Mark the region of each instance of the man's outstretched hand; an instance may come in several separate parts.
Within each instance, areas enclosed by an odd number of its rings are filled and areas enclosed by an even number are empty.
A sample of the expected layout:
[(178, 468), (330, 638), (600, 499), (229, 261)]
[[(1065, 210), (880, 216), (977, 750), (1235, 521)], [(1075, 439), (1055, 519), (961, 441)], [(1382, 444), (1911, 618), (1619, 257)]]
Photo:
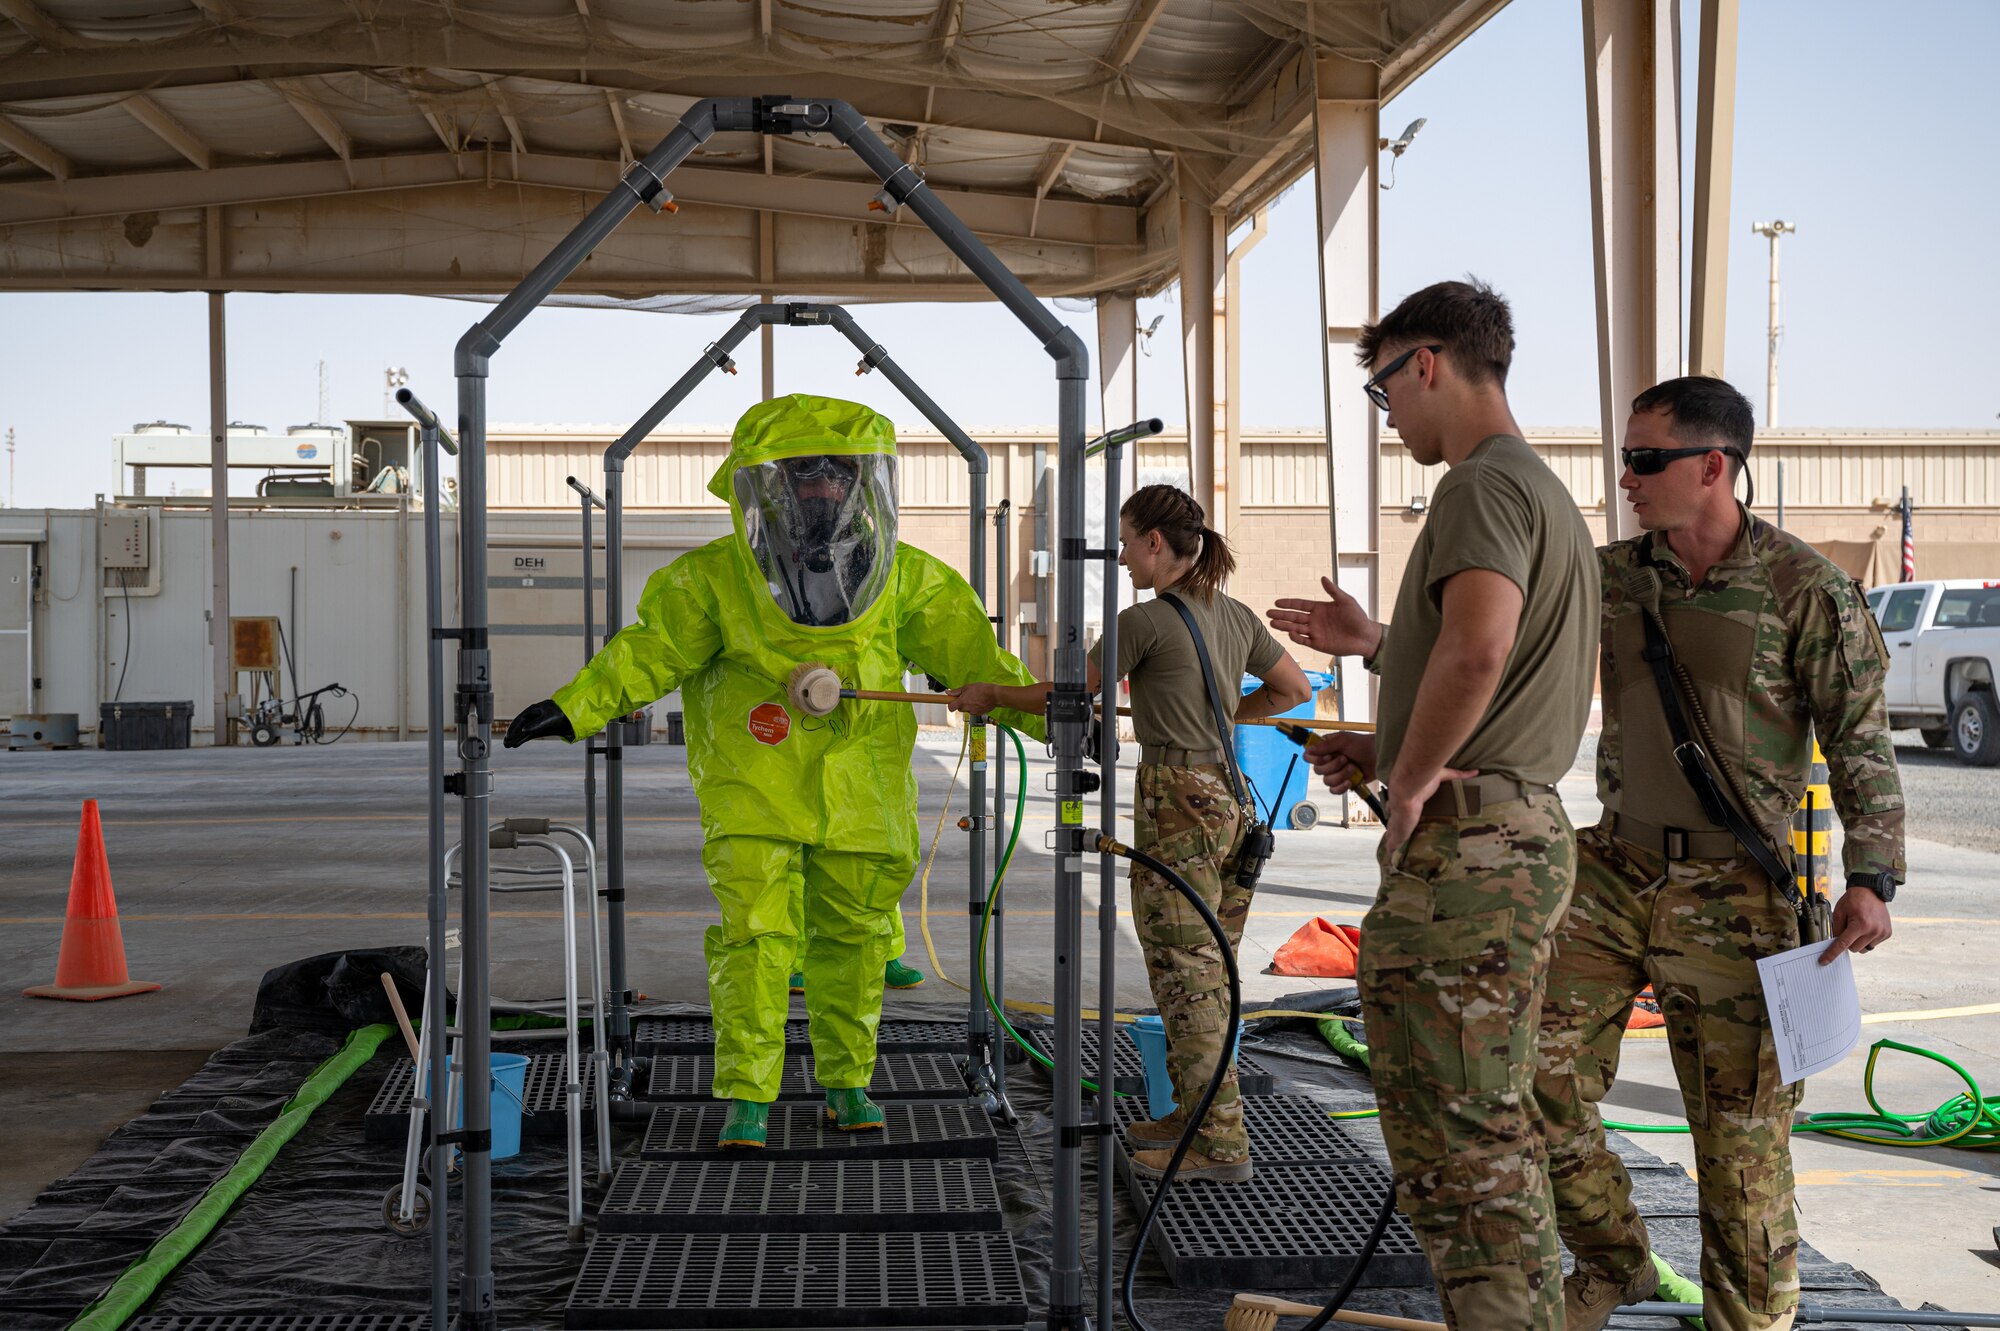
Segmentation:
[(1331, 579), (1322, 576), (1322, 585), (1332, 599), (1324, 602), (1297, 598), (1282, 598), (1266, 614), (1273, 630), (1285, 633), (1295, 642), (1333, 656), (1373, 657), (1382, 642), (1382, 628), (1362, 608), (1355, 598), (1341, 591)]
[(530, 740), (553, 737), (572, 741), (575, 737), (570, 721), (553, 700), (542, 700), (526, 708), (509, 723), (503, 741), (504, 748), (517, 748)]

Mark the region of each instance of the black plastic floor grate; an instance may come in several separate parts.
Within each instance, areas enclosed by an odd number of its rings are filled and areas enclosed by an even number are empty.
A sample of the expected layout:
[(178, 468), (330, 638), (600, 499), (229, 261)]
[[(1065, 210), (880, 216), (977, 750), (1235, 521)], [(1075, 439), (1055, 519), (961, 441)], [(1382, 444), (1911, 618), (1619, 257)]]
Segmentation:
[(1004, 1231), (955, 1233), (774, 1235), (760, 1234), (604, 1235), (593, 1240), (566, 1309), (566, 1325), (576, 1331), (656, 1331), (660, 1328), (715, 1329), (719, 1331), (787, 1325), (821, 1328), (867, 1328), (1022, 1325), (1029, 1315), (1013, 1241)]
[[(528, 1137), (560, 1137), (566, 1133), (567, 1108), (562, 1089), (562, 1053), (531, 1055), (524, 1082), (522, 1133)], [(396, 1061), (366, 1113), (364, 1123), (366, 1139), (403, 1141), (407, 1130), (411, 1094), (414, 1081), (414, 1064), (407, 1058)], [(586, 1134), (593, 1130), (595, 1094), (587, 1053), (583, 1061), (582, 1076)]]
[[(1153, 1229), (1152, 1242), (1175, 1286), (1186, 1289), (1322, 1289), (1340, 1284), (1363, 1247), (1390, 1183), (1384, 1170), (1368, 1160), (1336, 1164), (1259, 1167), (1250, 1181), (1236, 1184), (1176, 1183)], [(1406, 1216), (1394, 1215), (1359, 1284), (1367, 1286), (1423, 1286), (1431, 1281), (1430, 1269)], [(1123, 1151), (1116, 1158), (1141, 1212), (1150, 1204), (1154, 1183), (1134, 1176)]]
[(428, 1314), (392, 1312), (374, 1313), (337, 1312), (319, 1313), (280, 1312), (159, 1315), (146, 1316), (126, 1324), (126, 1331), (429, 1331), (431, 1320)]
[[(1115, 1090), (1124, 1095), (1143, 1095), (1145, 1091), (1144, 1070), (1141, 1056), (1129, 1033), (1121, 1027), (1114, 1055)], [(1239, 1050), (1237, 1065), (1239, 1093), (1246, 1096), (1268, 1095), (1276, 1090), (1276, 1075), (1253, 1055)], [(1084, 1075), (1094, 1079), (1098, 1068), (1098, 1030), (1095, 1022), (1084, 1024), (1081, 1034), (1082, 1065)], [(1022, 1031), (1023, 1036), (1047, 1058), (1055, 1057), (1055, 1034), (1049, 1026), (1037, 1026)], [(1046, 1076), (1050, 1070), (1037, 1066)]]
[[(1245, 1124), (1250, 1137), (1252, 1154), (1257, 1167), (1370, 1160), (1370, 1151), (1327, 1115), (1325, 1109), (1307, 1096), (1293, 1094), (1271, 1094), (1244, 1099)], [(1123, 1097), (1115, 1100), (1115, 1111), (1121, 1130), (1151, 1118), (1143, 1098)]]
[(777, 1161), (742, 1159), (629, 1163), (618, 1169), (599, 1211), (599, 1232), (827, 1233), (845, 1231), (932, 1233), (957, 1230), (1003, 1230), (1005, 1225), (991, 1162), (980, 1160), (853, 1160)]
[[(711, 1054), (713, 1047), (713, 1026), (709, 1017), (641, 1017), (634, 1021), (635, 1048), (642, 1054)], [(966, 1048), (967, 1032), (964, 1022), (914, 1020), (883, 1018), (878, 1029), (877, 1048), (905, 1052), (955, 1052)], [(802, 1053), (811, 1051), (807, 1022), (794, 1020), (785, 1023), (786, 1050)]]
[[(993, 1124), (981, 1108), (965, 1103), (895, 1102), (884, 1104), (885, 1128), (876, 1132), (842, 1132), (827, 1126), (822, 1106), (814, 1101), (772, 1104), (769, 1111), (767, 1145), (757, 1158), (779, 1160), (790, 1159), (895, 1157), (900, 1159), (997, 1158), (998, 1143)], [(716, 1143), (729, 1108), (717, 1100), (702, 1104), (655, 1106), (640, 1153), (644, 1159), (741, 1158), (741, 1152), (721, 1149)]]
[[(966, 1094), (966, 1083), (949, 1054), (904, 1052), (879, 1053), (868, 1092), (875, 1100), (960, 1098)], [(652, 1061), (646, 1098), (663, 1101), (705, 1100), (710, 1098), (713, 1078), (712, 1056), (656, 1056)], [(788, 1054), (778, 1096), (780, 1100), (821, 1100), (825, 1092), (815, 1078), (813, 1057), (809, 1054)]]

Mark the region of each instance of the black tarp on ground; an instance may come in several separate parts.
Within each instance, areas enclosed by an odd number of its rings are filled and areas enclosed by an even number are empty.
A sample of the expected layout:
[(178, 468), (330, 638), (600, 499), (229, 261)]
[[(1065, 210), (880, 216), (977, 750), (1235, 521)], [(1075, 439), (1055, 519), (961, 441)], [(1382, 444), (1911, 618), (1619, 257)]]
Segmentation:
[[(60, 1328), (186, 1210), (339, 1040), (317, 1032), (272, 1030), (226, 1047), (195, 1076), (109, 1140), (90, 1162), (46, 1191), (29, 1210), (0, 1229), (0, 1301), (8, 1331)], [(147, 1314), (426, 1310), (429, 1296), (430, 1240), (395, 1236), (383, 1222), (383, 1195), (400, 1177), (401, 1144), (365, 1141), (362, 1116), (402, 1047), (392, 1040), (324, 1106), (204, 1245), (158, 1291)], [(494, 1167), (494, 1261), (503, 1325), (525, 1331), (555, 1331), (585, 1247), (565, 1240), (564, 1150), (560, 1139), (526, 1139), (521, 1155)], [(1046, 1305), (1053, 1147), (1047, 1078), (1025, 1064), (1010, 1067), (1010, 1092), (1021, 1123), (1002, 1130), (997, 1175), (1033, 1307)], [(1301, 1090), (1336, 1110), (1371, 1106), (1362, 1076), (1340, 1065), (1303, 1023), (1272, 1023), (1244, 1039)], [(1621, 1142), (1659, 1251), (1681, 1271), (1696, 1270), (1699, 1245), (1692, 1180), (1626, 1140)], [(1150, 1253), (1141, 1263), (1137, 1294), (1141, 1312), (1158, 1331), (1216, 1331), (1231, 1295), (1176, 1290)], [(1806, 1296), (1856, 1306), (1895, 1307), (1864, 1274), (1806, 1249), (1800, 1258)], [(1415, 1317), (1437, 1317), (1437, 1303), (1428, 1288), (1358, 1290), (1349, 1307)], [(1120, 1253), (1128, 1251), (1139, 1221), (1125, 1190), (1114, 1178), (1111, 1188)], [(915, 1019), (959, 1020), (963, 1009), (896, 999), (892, 1014)], [(1095, 1246), (1093, 1153), (1086, 1153), (1083, 1230), (1086, 1254)], [(619, 1160), (635, 1159), (644, 1123), (615, 1127)], [(1380, 1134), (1365, 1120), (1348, 1129), (1380, 1159)], [(1658, 1320), (1622, 1319), (1613, 1326), (1664, 1327)], [(598, 1192), (586, 1186), (586, 1209), (594, 1209)]]

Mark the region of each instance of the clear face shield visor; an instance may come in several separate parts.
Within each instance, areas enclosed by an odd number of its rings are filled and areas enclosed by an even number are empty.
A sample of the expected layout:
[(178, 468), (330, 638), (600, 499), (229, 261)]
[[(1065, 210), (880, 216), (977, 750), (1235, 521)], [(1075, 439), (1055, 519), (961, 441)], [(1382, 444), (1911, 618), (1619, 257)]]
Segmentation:
[(738, 468), (732, 482), (751, 552), (776, 604), (794, 623), (805, 626), (835, 626), (855, 621), (872, 605), (887, 584), (896, 545), (895, 459), (889, 456), (824, 454), (784, 459)]

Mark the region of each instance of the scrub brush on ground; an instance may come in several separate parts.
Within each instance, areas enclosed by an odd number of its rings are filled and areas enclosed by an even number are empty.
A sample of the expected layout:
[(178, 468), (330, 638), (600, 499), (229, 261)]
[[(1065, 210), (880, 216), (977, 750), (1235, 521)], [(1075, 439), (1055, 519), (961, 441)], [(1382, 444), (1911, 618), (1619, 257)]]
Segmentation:
[[(1323, 1310), (1318, 1306), (1297, 1303), (1262, 1294), (1238, 1293), (1224, 1318), (1224, 1331), (1275, 1331), (1279, 1317), (1314, 1317)], [(1388, 1331), (1446, 1331), (1444, 1323), (1340, 1309), (1334, 1313), (1332, 1321), (1342, 1324), (1378, 1328)]]

